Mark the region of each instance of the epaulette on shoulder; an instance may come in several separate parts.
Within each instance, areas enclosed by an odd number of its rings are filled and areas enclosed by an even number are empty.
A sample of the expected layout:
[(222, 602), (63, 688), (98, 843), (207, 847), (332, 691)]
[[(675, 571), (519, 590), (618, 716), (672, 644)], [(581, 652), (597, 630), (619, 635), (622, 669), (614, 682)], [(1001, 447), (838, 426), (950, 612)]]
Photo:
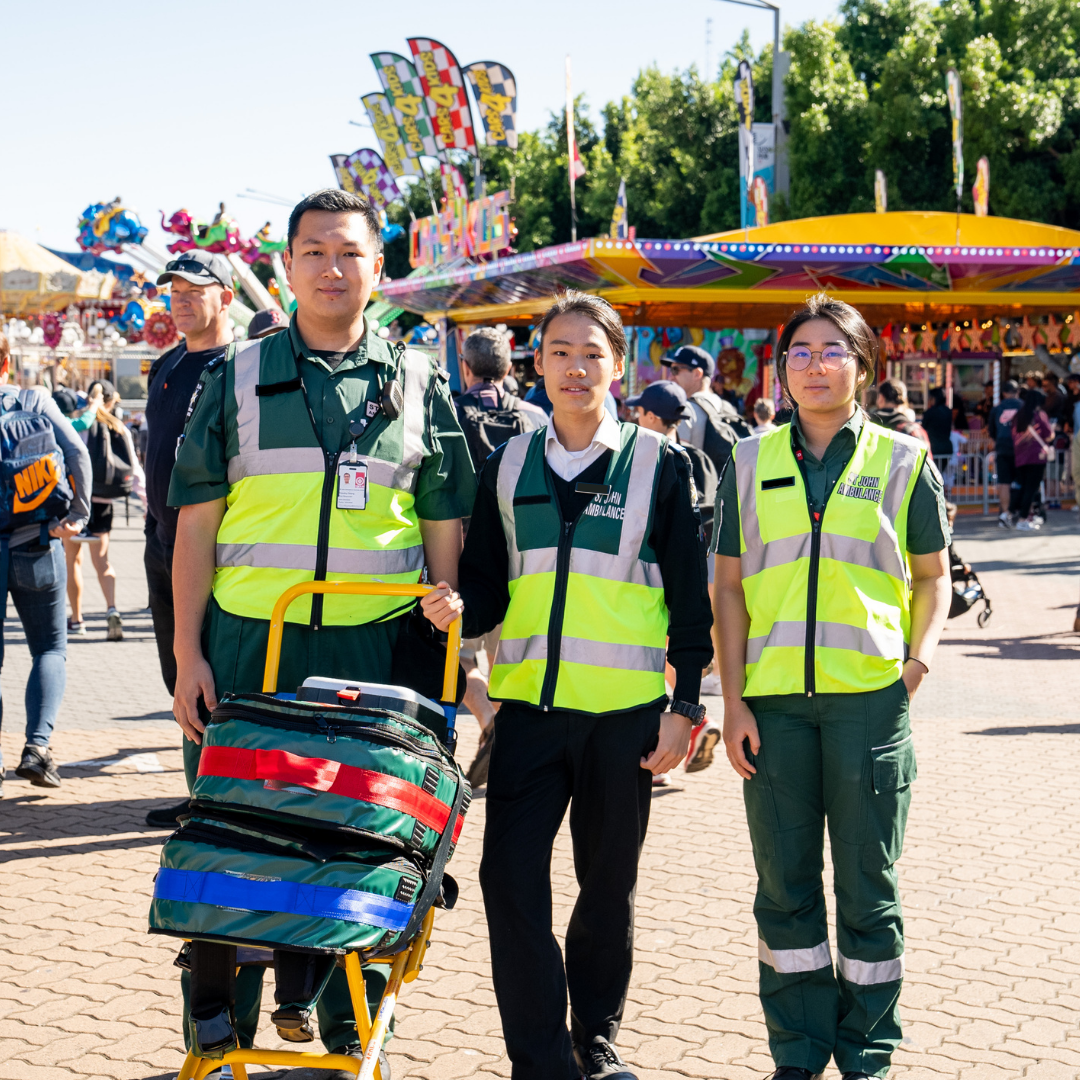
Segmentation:
[(207, 362), (204, 368), (204, 372), (211, 374), (226, 363), (227, 355), (221, 355), (223, 356), (216, 357)]

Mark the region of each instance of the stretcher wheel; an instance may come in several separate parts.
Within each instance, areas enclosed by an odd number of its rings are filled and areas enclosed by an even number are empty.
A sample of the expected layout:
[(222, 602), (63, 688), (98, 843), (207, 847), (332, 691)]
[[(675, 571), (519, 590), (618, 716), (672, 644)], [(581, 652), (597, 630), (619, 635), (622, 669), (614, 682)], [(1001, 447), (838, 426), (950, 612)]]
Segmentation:
[(984, 628), (990, 620), (992, 615), (992, 610), (988, 605), (983, 611), (978, 614), (977, 618), (977, 622), (980, 628)]

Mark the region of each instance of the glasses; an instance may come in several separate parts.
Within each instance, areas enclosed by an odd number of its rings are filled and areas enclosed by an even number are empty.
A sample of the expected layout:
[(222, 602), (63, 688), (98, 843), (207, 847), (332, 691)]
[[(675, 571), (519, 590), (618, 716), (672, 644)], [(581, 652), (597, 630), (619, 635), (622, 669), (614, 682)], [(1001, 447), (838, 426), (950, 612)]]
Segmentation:
[(799, 371), (804, 370), (809, 367), (815, 357), (819, 357), (822, 365), (825, 369), (835, 371), (856, 357), (843, 346), (839, 345), (833, 345), (819, 351), (815, 351), (803, 346), (797, 346), (788, 350), (786, 354), (786, 363), (791, 369)]
[(190, 270), (197, 273), (209, 274), (210, 272), (207, 267), (203, 264), (194, 260), (186, 259), (170, 260), (166, 265), (166, 271)]

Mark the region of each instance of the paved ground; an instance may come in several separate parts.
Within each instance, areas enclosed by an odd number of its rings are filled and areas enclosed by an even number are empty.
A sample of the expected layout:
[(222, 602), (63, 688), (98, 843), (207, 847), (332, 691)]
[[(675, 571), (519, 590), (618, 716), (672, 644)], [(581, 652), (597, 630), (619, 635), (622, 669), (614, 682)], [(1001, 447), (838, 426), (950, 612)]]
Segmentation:
[[(953, 623), (914, 710), (920, 770), (901, 875), (908, 922), (908, 977), (901, 1000), (907, 1034), (892, 1075), (915, 1078), (1080, 1078), (1080, 900), (1076, 886), (1080, 864), (1080, 636), (1070, 631), (1080, 583), (1077, 516), (1060, 512), (1041, 535), (1007, 534), (965, 518), (958, 543), (994, 600), (994, 619), (981, 631), (972, 613)], [(183, 794), (178, 732), (170, 720), (146, 613), (137, 530), (115, 533), (127, 640), (108, 644), (97, 584), (88, 585), (91, 636), (70, 646), (68, 698), (54, 744), (61, 762), (94, 762), (63, 769), (64, 787), (51, 795), (8, 776), (0, 817), (0, 1078), (27, 1080), (114, 1077), (132, 1080), (171, 1079), (180, 1063), (178, 972), (171, 965), (174, 946), (145, 934), (148, 899), (162, 835), (143, 827), (144, 812)], [(738, 780), (724, 763), (658, 792), (642, 866), (634, 985), (620, 1043), (642, 1080), (669, 1075), (734, 1080), (766, 1075), (770, 1066), (756, 992), (755, 934), (750, 910), (754, 880)], [(464, 888), (457, 909), (440, 914), (424, 974), (406, 993), (391, 1054), (395, 1079), (509, 1075), (490, 983), (485, 928), (476, 875), (485, 808), (478, 798), (451, 869)], [(15, 627), (10, 628), (4, 682), (9, 691), (3, 746), (9, 766), (21, 747), (21, 688), (29, 662)], [(564, 835), (554, 857), (558, 927), (565, 925), (573, 893), (570, 851)], [(461, 755), (475, 746), (475, 727), (465, 721)], [(275, 1045), (267, 1015), (259, 1045)]]

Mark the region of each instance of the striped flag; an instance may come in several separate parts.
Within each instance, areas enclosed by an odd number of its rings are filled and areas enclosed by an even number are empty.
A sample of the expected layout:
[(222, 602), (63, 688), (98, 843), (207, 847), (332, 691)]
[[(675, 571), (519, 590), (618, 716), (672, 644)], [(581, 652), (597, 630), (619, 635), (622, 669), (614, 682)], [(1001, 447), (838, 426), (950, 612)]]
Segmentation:
[(486, 135), (486, 145), (517, 148), (516, 116), (517, 95), (515, 78), (510, 70), (498, 62), (480, 61), (469, 65), (463, 70), (473, 87), (474, 95)]
[(428, 112), (432, 120), (436, 143), (442, 150), (461, 149), (475, 155), (477, 149), (470, 108), (461, 69), (452, 52), (444, 45), (434, 39), (412, 38), (407, 40), (417, 66)]
[(370, 54), (391, 109), (394, 120), (397, 125), (408, 157), (416, 159), (422, 156), (439, 157), (439, 151), (425, 104), (423, 86), (411, 61), (402, 55), (392, 52), (381, 52)]
[(625, 179), (621, 179), (611, 223), (609, 235), (611, 239), (624, 240), (628, 238), (627, 198), (626, 194)]
[(385, 210), (390, 203), (402, 197), (392, 174), (386, 166), (381, 156), (374, 149), (364, 148), (349, 155), (345, 162), (345, 167), (357, 186), (377, 210)]
[(395, 177), (422, 174), (417, 158), (408, 155), (399, 130), (391, 111), (388, 98), (384, 94), (370, 93), (361, 98), (381, 147), (384, 160), (387, 167)]

